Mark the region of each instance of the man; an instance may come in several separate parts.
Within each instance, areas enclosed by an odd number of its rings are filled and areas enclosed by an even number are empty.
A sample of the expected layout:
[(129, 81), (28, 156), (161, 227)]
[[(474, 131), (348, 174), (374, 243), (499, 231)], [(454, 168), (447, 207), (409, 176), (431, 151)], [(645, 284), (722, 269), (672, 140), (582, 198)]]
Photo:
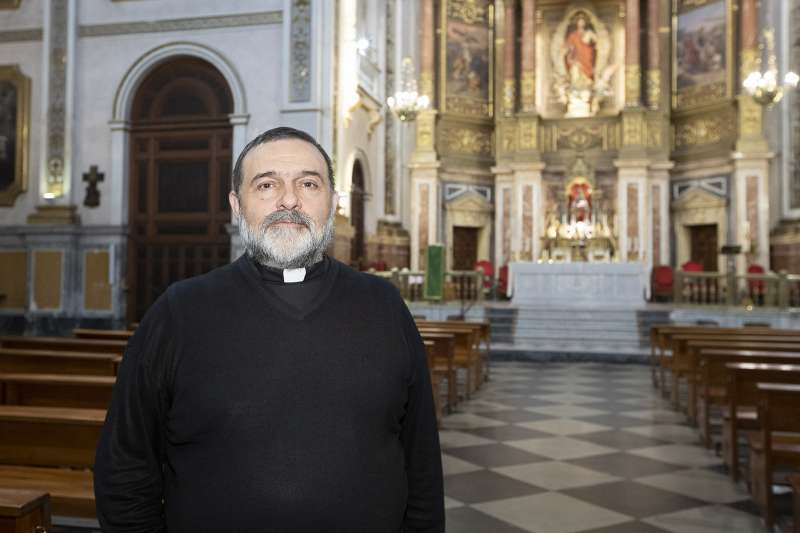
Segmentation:
[(125, 352), (97, 452), (95, 486), (99, 521), (105, 532), (198, 532), (353, 533), (444, 532), (443, 492), (440, 452), (424, 345), (398, 292), (380, 278), (354, 271), (323, 254), (331, 238), (336, 200), (330, 158), (310, 135), (290, 128), (277, 128), (261, 134), (244, 148), (234, 168), (230, 205), (237, 218), (246, 253), (233, 264), (171, 286), (146, 314)]

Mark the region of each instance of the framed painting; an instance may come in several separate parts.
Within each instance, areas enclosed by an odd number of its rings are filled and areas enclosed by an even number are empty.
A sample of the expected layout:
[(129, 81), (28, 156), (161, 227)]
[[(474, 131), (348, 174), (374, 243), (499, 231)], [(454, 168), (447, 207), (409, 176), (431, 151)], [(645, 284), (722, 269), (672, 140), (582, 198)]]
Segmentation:
[(672, 100), (673, 108), (683, 110), (718, 102), (732, 97), (733, 79), (733, 25), (731, 0), (673, 0), (673, 37)]
[(21, 0), (0, 0), (0, 9), (13, 9), (18, 8), (21, 2)]
[(460, 115), (487, 118), (492, 117), (493, 99), (493, 31), (494, 7), (489, 0), (442, 0), (441, 32), (444, 37), (442, 43), (440, 69), (442, 111)]
[(27, 189), (28, 173), (27, 163), (28, 154), (30, 81), (16, 66), (0, 66), (0, 206), (12, 206), (16, 197)]

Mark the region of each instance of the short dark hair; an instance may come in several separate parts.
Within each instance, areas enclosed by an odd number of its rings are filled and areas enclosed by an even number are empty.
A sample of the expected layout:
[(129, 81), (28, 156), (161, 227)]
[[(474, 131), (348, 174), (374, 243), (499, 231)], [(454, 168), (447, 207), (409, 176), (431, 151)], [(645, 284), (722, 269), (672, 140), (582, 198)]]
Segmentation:
[(254, 148), (263, 144), (283, 139), (298, 139), (307, 142), (315, 147), (323, 157), (326, 163), (331, 190), (335, 189), (333, 168), (331, 158), (314, 137), (304, 131), (290, 127), (282, 126), (265, 131), (249, 142), (242, 150), (238, 157), (234, 166), (232, 177), (232, 189), (237, 195), (243, 180), (242, 171), (243, 161), (248, 153)]

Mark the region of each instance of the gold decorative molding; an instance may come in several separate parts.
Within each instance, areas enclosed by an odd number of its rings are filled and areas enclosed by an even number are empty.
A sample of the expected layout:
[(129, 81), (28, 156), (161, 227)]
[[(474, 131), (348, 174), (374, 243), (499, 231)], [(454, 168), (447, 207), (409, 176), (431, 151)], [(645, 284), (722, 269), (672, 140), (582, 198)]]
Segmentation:
[(622, 120), (623, 124), (623, 146), (643, 146), (645, 143), (645, 125), (643, 113), (626, 111), (623, 114)]
[(538, 146), (537, 138), (538, 120), (535, 116), (528, 118), (520, 118), (517, 125), (518, 145), (518, 149), (523, 152), (528, 152), (537, 150)]
[(419, 74), (419, 85), (420, 94), (428, 96), (431, 102), (433, 102), (434, 96), (434, 88), (433, 73), (424, 71)]
[(441, 151), (456, 155), (466, 155), (480, 157), (492, 157), (492, 136), (490, 132), (458, 125), (449, 125), (441, 128), (440, 133), (440, 141)]
[(513, 120), (509, 120), (498, 123), (497, 128), (497, 146), (496, 148), (498, 157), (513, 155), (513, 153), (517, 151), (517, 122)]
[(648, 105), (652, 108), (655, 109), (659, 107), (661, 95), (661, 73), (659, 69), (652, 69), (647, 72), (647, 83), (646, 88)]
[(656, 115), (654, 116), (649, 116), (645, 122), (646, 130), (646, 144), (648, 148), (660, 148), (664, 147), (664, 138), (665, 120), (662, 116)]
[(515, 79), (504, 79), (503, 96), (503, 103), (504, 113), (506, 117), (514, 115), (515, 101)]
[(746, 95), (742, 95), (738, 100), (739, 106), (739, 131), (740, 137), (749, 137), (747, 138), (760, 137), (763, 135), (763, 108), (750, 97)]
[(641, 81), (641, 70), (639, 65), (625, 64), (625, 96), (626, 106), (631, 107), (637, 107), (640, 103)]
[(725, 99), (728, 95), (727, 82), (720, 82), (718, 83), (694, 87), (687, 89), (676, 94), (674, 99), (675, 107), (680, 108), (688, 108), (697, 107), (710, 102), (717, 102)]
[(707, 145), (720, 142), (735, 131), (735, 124), (731, 112), (722, 112), (719, 111), (697, 116), (692, 116), (676, 122), (674, 133), (674, 149), (679, 150), (685, 150), (702, 145)]
[(484, 24), (487, 20), (487, 9), (479, 4), (479, 0), (449, 0), (447, 3), (447, 11), (448, 17), (458, 20), (467, 24)]
[(760, 53), (758, 49), (748, 48), (740, 50), (740, 77), (742, 81), (747, 78), (750, 72), (757, 71), (759, 70), (759, 65)]
[(436, 112), (432, 110), (427, 110), (417, 114), (416, 125), (416, 151), (433, 152), (435, 149), (434, 143), (435, 135), (435, 126)]
[(520, 83), (521, 101), (522, 112), (528, 112), (535, 110), (535, 72), (531, 71), (522, 72)]
[(609, 118), (604, 120), (596, 119), (577, 121), (573, 119), (551, 120), (540, 122), (537, 132), (537, 149), (549, 153), (555, 153), (565, 149), (579, 150), (596, 149), (603, 151), (612, 151), (621, 149), (621, 124), (618, 118)]

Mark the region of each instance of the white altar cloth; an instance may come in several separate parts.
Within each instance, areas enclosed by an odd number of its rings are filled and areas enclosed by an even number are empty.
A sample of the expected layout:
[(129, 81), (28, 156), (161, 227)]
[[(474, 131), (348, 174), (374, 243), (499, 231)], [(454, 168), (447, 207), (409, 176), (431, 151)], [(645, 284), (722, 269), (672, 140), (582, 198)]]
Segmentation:
[(528, 263), (518, 262), (509, 264), (509, 280), (508, 293), (514, 304), (573, 306), (589, 307), (600, 305), (640, 306), (644, 304), (649, 283), (646, 266), (639, 263)]

